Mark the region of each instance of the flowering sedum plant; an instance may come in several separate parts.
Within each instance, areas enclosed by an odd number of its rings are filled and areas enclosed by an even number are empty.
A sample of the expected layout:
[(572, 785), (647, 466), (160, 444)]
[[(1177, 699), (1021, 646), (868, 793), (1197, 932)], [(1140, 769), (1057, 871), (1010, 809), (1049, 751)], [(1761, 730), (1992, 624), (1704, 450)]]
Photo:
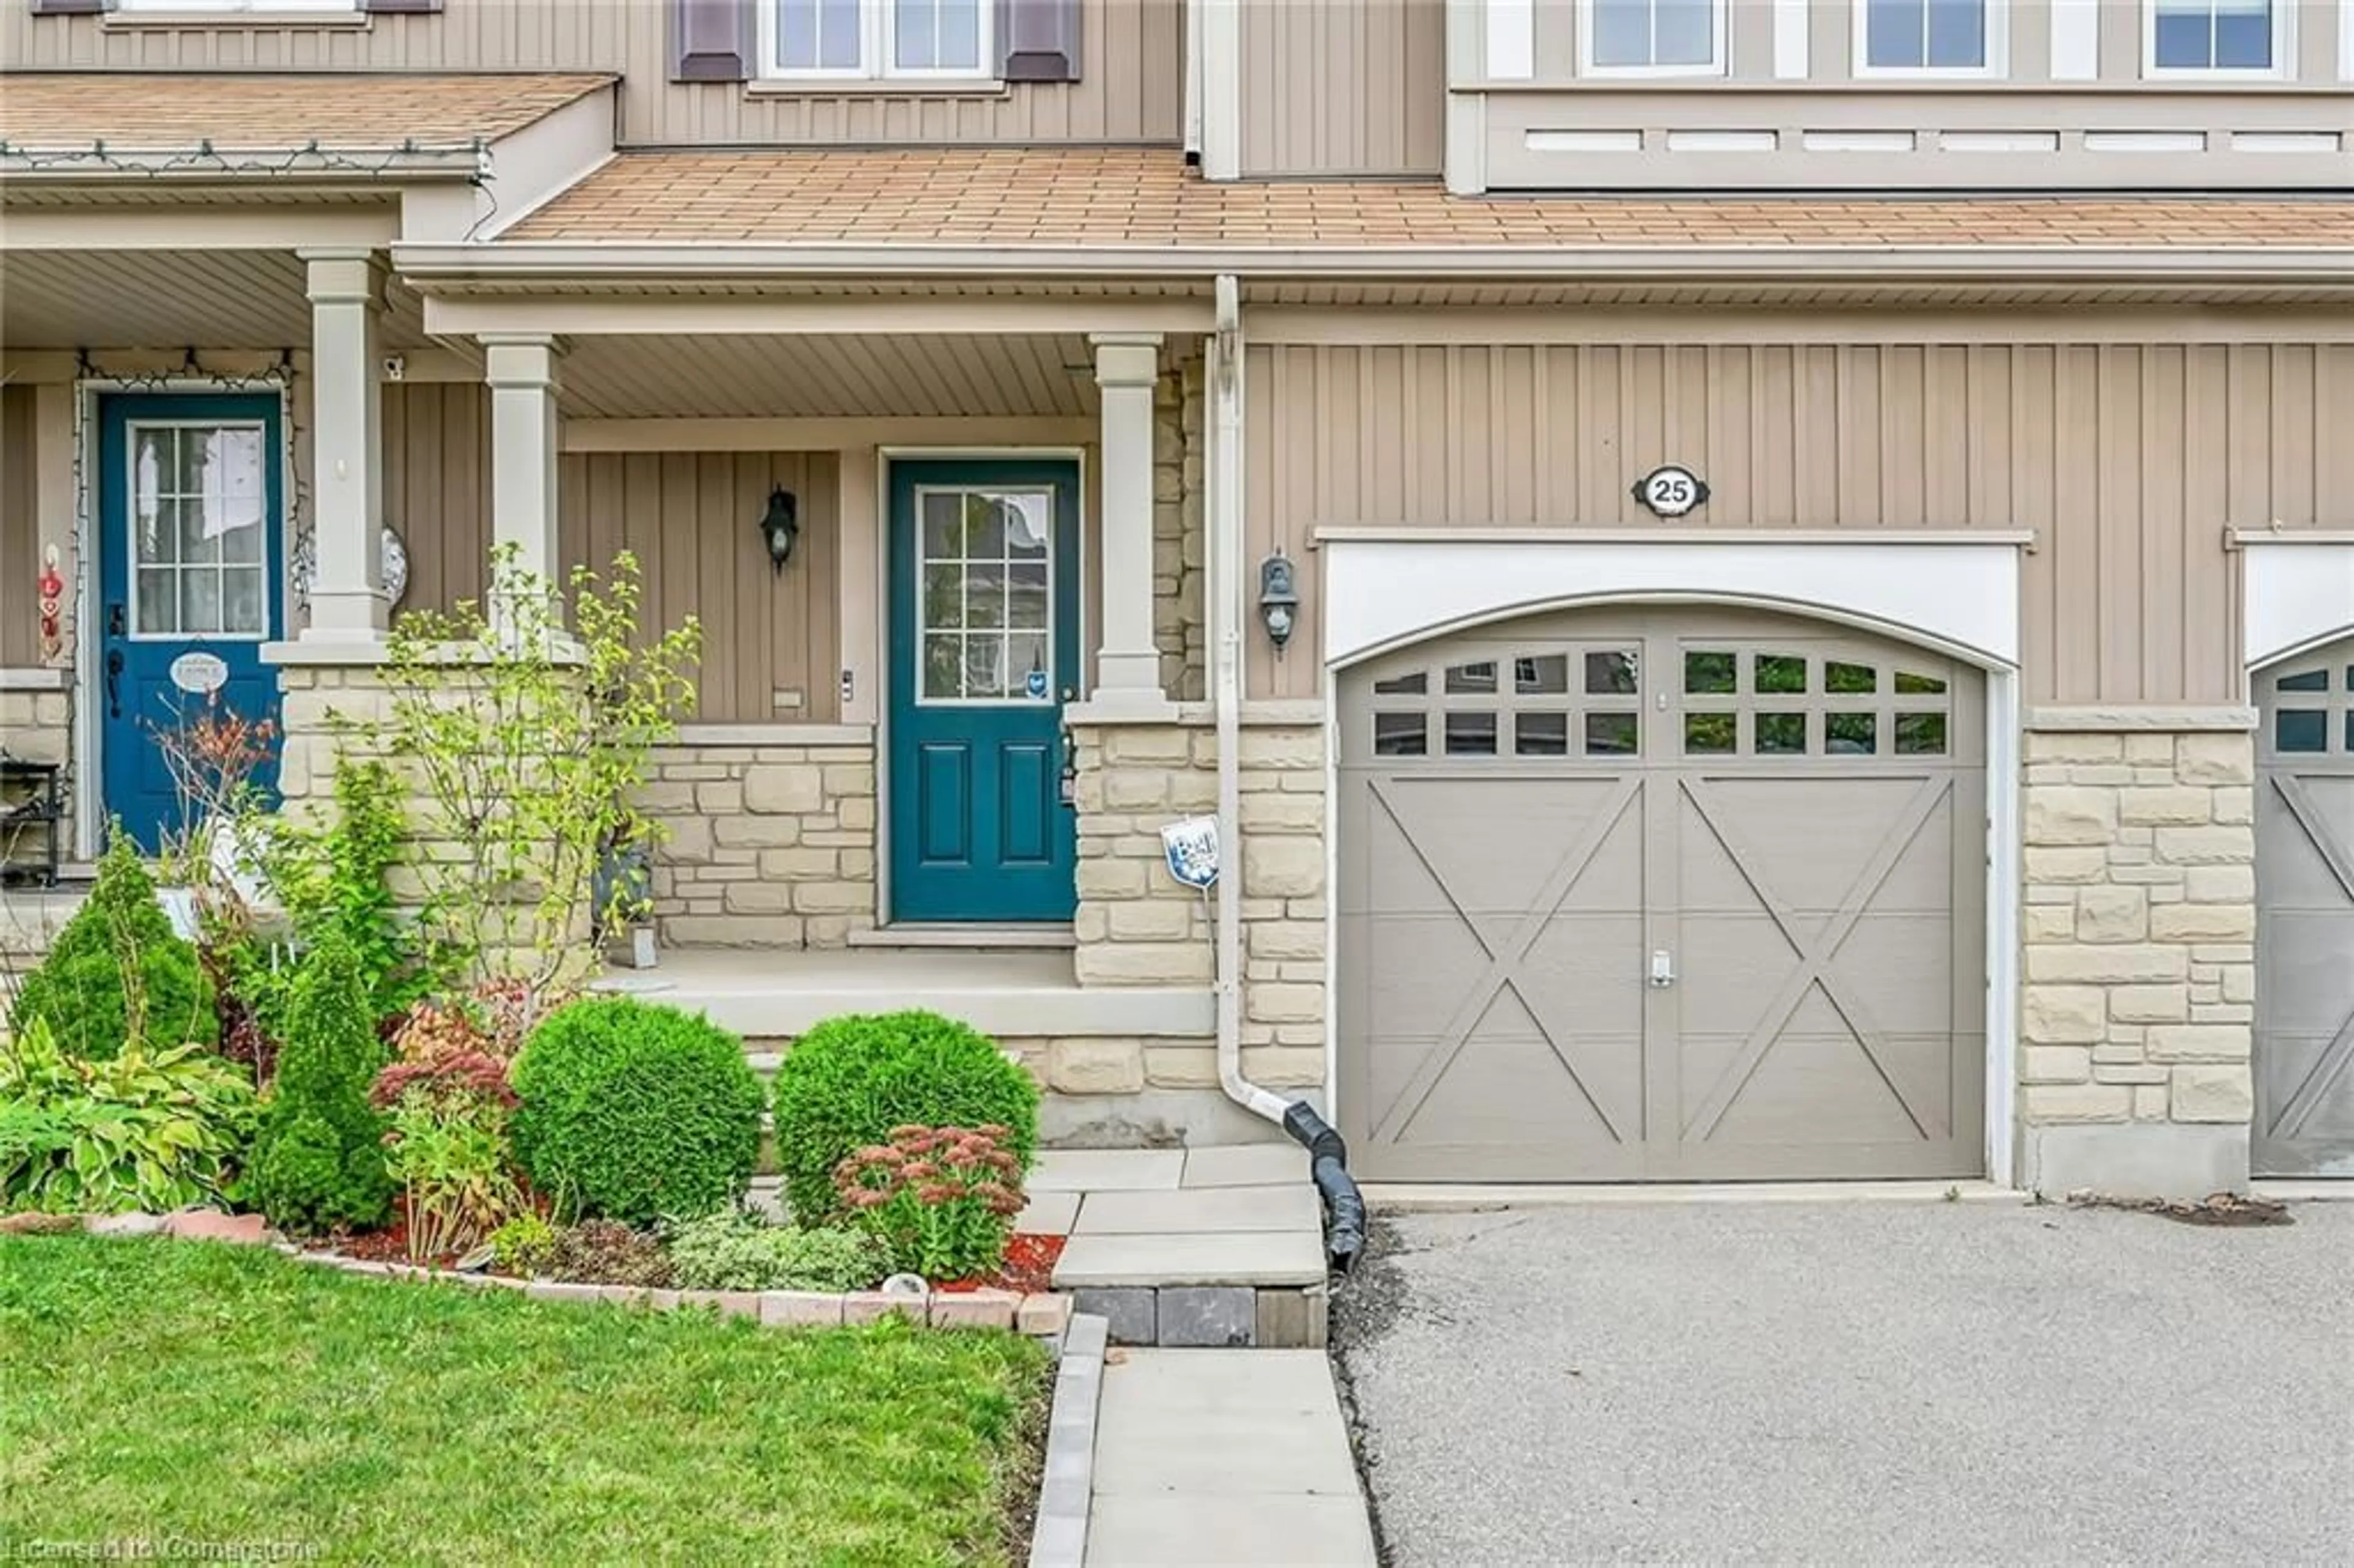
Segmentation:
[(379, 1072), (370, 1095), (373, 1105), (391, 1117), (385, 1140), (387, 1169), (406, 1198), (408, 1251), (412, 1261), (424, 1263), (472, 1249), (525, 1208), (526, 1202), (512, 1171), (508, 1123), (517, 1102), (504, 1062), (481, 1051), (458, 1049), (428, 1057), (396, 1061)]
[(1010, 1135), (1003, 1126), (928, 1128), (911, 1124), (891, 1128), (888, 1143), (862, 1147), (840, 1163), (835, 1173), (836, 1193), (857, 1226), (876, 1237), (888, 1251), (894, 1267), (936, 1281), (965, 1280), (991, 1274), (1002, 1264), (1013, 1218), (1023, 1208), (1020, 1159), (1003, 1145)]

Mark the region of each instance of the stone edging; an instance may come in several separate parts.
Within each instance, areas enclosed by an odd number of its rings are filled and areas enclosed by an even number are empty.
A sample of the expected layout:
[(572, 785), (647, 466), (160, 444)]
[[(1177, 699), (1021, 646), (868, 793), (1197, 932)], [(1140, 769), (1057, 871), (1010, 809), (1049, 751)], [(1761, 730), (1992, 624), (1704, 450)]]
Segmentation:
[(1093, 1464), (1107, 1341), (1107, 1320), (1097, 1316), (1080, 1313), (1070, 1319), (1057, 1371), (1042, 1481), (1028, 1561), (1030, 1568), (1084, 1568), (1092, 1492)]
[(271, 1238), (259, 1215), (229, 1215), (196, 1209), (172, 1215), (58, 1216), (95, 1234), (125, 1236), (153, 1235), (270, 1245), (298, 1262), (373, 1277), (433, 1280), (472, 1287), (515, 1289), (532, 1299), (604, 1303), (652, 1310), (706, 1308), (774, 1327), (856, 1325), (896, 1314), (918, 1326), (1006, 1330), (1060, 1342), (1072, 1320), (1073, 1297), (1052, 1292), (1026, 1293), (991, 1288), (902, 1296), (872, 1291), (844, 1293), (689, 1290), (525, 1279), (361, 1259)]

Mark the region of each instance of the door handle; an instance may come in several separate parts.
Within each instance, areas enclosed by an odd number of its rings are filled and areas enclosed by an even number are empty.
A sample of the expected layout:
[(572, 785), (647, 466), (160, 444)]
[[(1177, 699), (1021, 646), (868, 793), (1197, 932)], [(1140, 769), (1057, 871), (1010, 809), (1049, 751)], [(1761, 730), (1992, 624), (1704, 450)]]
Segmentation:
[(1672, 986), (1676, 980), (1672, 955), (1668, 949), (1658, 949), (1651, 953), (1649, 983), (1654, 989), (1665, 989)]
[(108, 619), (108, 630), (110, 636), (120, 637), (127, 635), (127, 620), (125, 606), (118, 601), (109, 607)]
[(124, 655), (120, 648), (109, 650), (106, 660), (106, 687), (110, 718), (121, 719), (120, 682), (124, 667)]

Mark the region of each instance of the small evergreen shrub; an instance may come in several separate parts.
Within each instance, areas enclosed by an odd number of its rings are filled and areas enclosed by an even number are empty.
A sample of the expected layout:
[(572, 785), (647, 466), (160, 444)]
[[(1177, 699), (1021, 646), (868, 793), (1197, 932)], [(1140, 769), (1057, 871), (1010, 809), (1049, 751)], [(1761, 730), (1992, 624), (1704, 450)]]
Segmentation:
[(212, 997), (192, 945), (175, 934), (155, 897), (155, 887), (127, 836), (118, 829), (100, 863), (97, 881), (88, 900), (59, 933), (48, 956), (25, 980), (10, 1019), (11, 1029), (22, 1033), (36, 1019), (46, 1022), (58, 1047), (69, 1057), (83, 1060), (111, 1059), (130, 1044), (162, 1049), (184, 1044), (214, 1044), (218, 1033)]
[(660, 1220), (695, 1218), (736, 1205), (748, 1188), (758, 1150), (762, 1093), (737, 1037), (696, 1015), (625, 997), (591, 997), (564, 1006), (534, 1029), (514, 1067), (512, 1083), (522, 1102), (514, 1128), (517, 1154), (535, 1187), (569, 1212), (645, 1225)]
[(332, 931), (302, 960), (294, 980), (275, 1084), (251, 1170), (253, 1193), (273, 1225), (294, 1234), (319, 1234), (339, 1228), (368, 1228), (387, 1220), (393, 1188), (383, 1146), (387, 1121), (369, 1104), (370, 1088), (387, 1054), (379, 1040), (360, 959), (346, 940)]
[(489, 1238), (497, 1269), (506, 1275), (527, 1277), (540, 1274), (553, 1259), (557, 1238), (555, 1230), (539, 1214), (529, 1213), (514, 1216), (499, 1226)]
[(724, 1212), (679, 1224), (672, 1232), (667, 1247), (679, 1288), (721, 1290), (799, 1290), (841, 1292), (869, 1288), (887, 1271), (883, 1249), (868, 1235), (853, 1230), (799, 1229), (771, 1225), (756, 1215), (740, 1212)]
[(882, 1015), (856, 1015), (823, 1022), (796, 1041), (776, 1074), (773, 1128), (788, 1207), (798, 1224), (837, 1224), (846, 1213), (834, 1184), (837, 1168), (860, 1150), (888, 1143), (894, 1129), (906, 1126), (977, 1128), (987, 1124), (1006, 1129), (999, 1144), (1019, 1162), (1016, 1176), (1029, 1169), (1036, 1144), (1039, 1092), (1028, 1073), (975, 1029), (930, 1012), (908, 1011)]

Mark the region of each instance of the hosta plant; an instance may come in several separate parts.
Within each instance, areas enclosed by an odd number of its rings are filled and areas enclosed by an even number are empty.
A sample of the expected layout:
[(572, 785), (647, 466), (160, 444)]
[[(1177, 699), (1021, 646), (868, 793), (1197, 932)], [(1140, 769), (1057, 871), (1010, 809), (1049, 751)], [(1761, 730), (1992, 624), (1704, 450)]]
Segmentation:
[(525, 1199), (513, 1173), (509, 1123), (516, 1101), (504, 1063), (479, 1052), (456, 1051), (421, 1062), (397, 1061), (378, 1074), (370, 1102), (391, 1119), (385, 1139), (387, 1169), (404, 1198), (408, 1250), (412, 1262), (428, 1263), (472, 1250), (524, 1206)]
[(45, 1020), (36, 1017), (0, 1046), (0, 1211), (27, 1209), (56, 1213), (165, 1212), (221, 1198), (249, 1134), (254, 1113), (254, 1094), (243, 1073), (199, 1045), (185, 1044), (156, 1050), (133, 1044), (112, 1057), (83, 1061), (64, 1053)]
[(836, 1172), (836, 1193), (859, 1227), (875, 1235), (887, 1250), (894, 1266), (938, 1282), (985, 1277), (1002, 1266), (1013, 1220), (1023, 1206), (1021, 1160), (1004, 1146), (1008, 1129), (992, 1124), (975, 1128), (907, 1125), (892, 1128), (887, 1143), (862, 1148), (843, 1161)]

